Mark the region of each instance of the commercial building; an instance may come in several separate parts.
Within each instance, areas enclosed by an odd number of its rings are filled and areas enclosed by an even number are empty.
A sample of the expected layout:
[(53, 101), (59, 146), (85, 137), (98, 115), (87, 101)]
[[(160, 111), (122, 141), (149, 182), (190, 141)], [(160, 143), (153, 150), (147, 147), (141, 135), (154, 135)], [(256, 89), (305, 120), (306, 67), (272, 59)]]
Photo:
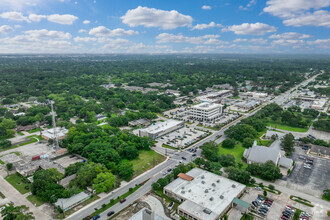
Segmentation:
[(164, 194), (182, 202), (178, 209), (179, 214), (187, 219), (198, 220), (213, 220), (218, 219), (222, 216), (234, 205), (233, 200), (241, 195), (245, 191), (246, 186), (242, 184), (226, 178), (198, 168), (194, 168), (186, 174), (179, 174), (177, 179), (164, 187)]
[(230, 90), (219, 90), (221, 91), (211, 92), (210, 92), (204, 95), (196, 97), (197, 102), (198, 101), (205, 102), (217, 102), (222, 98), (227, 97), (232, 95), (232, 91)]
[(82, 192), (80, 193), (75, 195), (69, 198), (62, 198), (58, 199), (56, 203), (55, 204), (54, 203), (55, 207), (59, 207), (64, 211), (70, 210), (70, 209), (75, 207), (83, 202), (87, 200), (91, 197), (91, 194), (90, 194), (86, 192)]
[(68, 133), (68, 130), (64, 128), (60, 127), (56, 127), (54, 131), (54, 128), (49, 129), (45, 131), (42, 131), (41, 133), (41, 137), (47, 140), (51, 139), (55, 139), (55, 130), (58, 138), (59, 139), (63, 139), (65, 138), (67, 133)]
[(320, 146), (316, 145), (312, 145), (311, 143), (310, 147), (309, 154), (314, 155), (320, 157), (322, 157), (330, 159), (330, 148), (328, 147)]
[(212, 121), (218, 118), (222, 115), (223, 109), (223, 105), (219, 104), (211, 103), (201, 103), (197, 105), (191, 107), (190, 114), (190, 116), (194, 119), (196, 119), (202, 121)]
[(134, 127), (134, 126), (138, 127), (142, 126), (146, 126), (150, 124), (150, 120), (145, 118), (141, 118), (143, 119), (140, 119), (132, 121), (129, 122), (128, 125)]
[(141, 137), (145, 137), (145, 136), (155, 139), (159, 137), (174, 131), (183, 127), (184, 127), (184, 122), (170, 119), (170, 120), (165, 121), (150, 125), (149, 127), (142, 129), (139, 130), (139, 136)]
[(311, 106), (312, 109), (321, 110), (323, 109), (327, 101), (327, 99), (320, 99), (315, 101), (314, 101), (312, 105)]

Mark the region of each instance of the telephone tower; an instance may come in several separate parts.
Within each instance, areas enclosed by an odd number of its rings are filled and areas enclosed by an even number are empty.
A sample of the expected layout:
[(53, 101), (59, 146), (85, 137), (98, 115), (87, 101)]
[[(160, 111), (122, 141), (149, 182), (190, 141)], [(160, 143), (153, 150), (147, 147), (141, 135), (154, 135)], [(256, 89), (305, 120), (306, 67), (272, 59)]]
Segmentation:
[(54, 150), (58, 149), (59, 147), (58, 141), (58, 137), (57, 133), (56, 126), (55, 116), (57, 116), (56, 113), (55, 111), (54, 113), (54, 109), (53, 107), (54, 101), (50, 100), (51, 108), (52, 123), (53, 127), (54, 136), (53, 145)]

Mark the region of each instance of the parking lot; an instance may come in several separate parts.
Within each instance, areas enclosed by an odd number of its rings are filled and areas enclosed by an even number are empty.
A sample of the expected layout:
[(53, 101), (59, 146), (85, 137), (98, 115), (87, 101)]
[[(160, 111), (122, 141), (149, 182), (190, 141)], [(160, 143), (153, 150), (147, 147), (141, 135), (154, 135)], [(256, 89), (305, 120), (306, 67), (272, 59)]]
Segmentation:
[(168, 145), (175, 148), (182, 148), (192, 144), (196, 142), (203, 137), (207, 135), (207, 133), (191, 126), (187, 126), (185, 127), (180, 129), (163, 136), (156, 139), (159, 143)]
[[(330, 160), (322, 158), (315, 157), (308, 155), (300, 148), (296, 148), (296, 152), (294, 152), (292, 158), (295, 162), (295, 167), (291, 173), (286, 179), (291, 189), (295, 189), (306, 193), (312, 195), (320, 197), (324, 189), (330, 189)], [(304, 167), (305, 160), (299, 158), (299, 156), (309, 157), (314, 159), (313, 165), (311, 165), (311, 169)]]

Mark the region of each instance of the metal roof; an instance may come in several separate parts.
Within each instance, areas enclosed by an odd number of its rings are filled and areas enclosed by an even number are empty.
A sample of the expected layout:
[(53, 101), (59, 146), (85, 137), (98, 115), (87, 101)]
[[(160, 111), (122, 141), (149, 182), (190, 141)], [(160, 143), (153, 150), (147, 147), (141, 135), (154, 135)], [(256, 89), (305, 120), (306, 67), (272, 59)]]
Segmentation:
[(233, 200), (233, 203), (248, 209), (250, 206), (250, 204), (249, 203), (239, 199), (235, 197)]

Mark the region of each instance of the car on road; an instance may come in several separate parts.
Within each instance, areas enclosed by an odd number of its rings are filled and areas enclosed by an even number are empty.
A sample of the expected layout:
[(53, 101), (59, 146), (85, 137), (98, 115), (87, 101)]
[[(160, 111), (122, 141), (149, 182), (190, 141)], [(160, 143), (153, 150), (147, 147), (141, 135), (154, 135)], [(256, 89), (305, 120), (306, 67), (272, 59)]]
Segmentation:
[(126, 198), (124, 198), (120, 200), (120, 203), (124, 203), (126, 200)]
[(114, 214), (116, 212), (113, 211), (111, 211), (107, 213), (107, 216), (110, 216)]
[(99, 219), (100, 217), (100, 215), (97, 215), (93, 217), (93, 220)]

